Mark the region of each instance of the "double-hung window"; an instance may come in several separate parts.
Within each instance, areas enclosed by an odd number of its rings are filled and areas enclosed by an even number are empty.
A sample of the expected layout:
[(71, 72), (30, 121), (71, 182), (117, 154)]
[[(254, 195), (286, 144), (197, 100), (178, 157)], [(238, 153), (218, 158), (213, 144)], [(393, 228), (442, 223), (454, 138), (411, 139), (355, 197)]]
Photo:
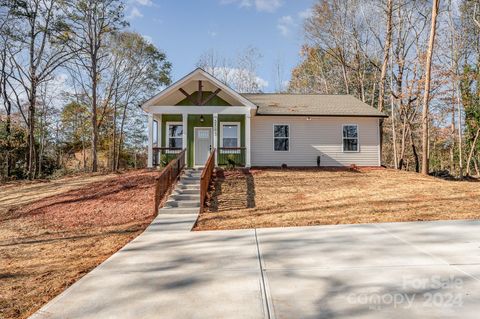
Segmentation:
[(290, 134), (289, 125), (285, 125), (283, 124), (279, 125), (275, 124), (273, 127), (274, 141), (274, 151), (289, 151), (289, 140)]
[(183, 148), (183, 125), (179, 123), (167, 123), (167, 144), (169, 148)]
[(349, 124), (347, 125), (343, 125), (343, 151), (346, 152), (357, 152), (359, 151), (358, 130), (358, 125), (354, 124)]
[[(223, 148), (236, 148), (240, 147), (240, 123), (235, 122), (227, 123), (223, 122), (225, 123), (221, 123), (221, 127), (220, 134), (221, 132), (220, 146)], [(229, 150), (228, 153), (231, 153), (235, 150)], [(226, 150), (222, 150), (223, 153), (226, 153)]]
[(153, 120), (152, 135), (153, 133), (153, 143), (154, 145), (158, 145), (158, 122), (155, 120)]
[(222, 147), (232, 148), (239, 147), (240, 145), (239, 137), (239, 133), (240, 127), (238, 123), (223, 123), (221, 124), (222, 128), (221, 132), (222, 134), (222, 138), (221, 143), (222, 141)]

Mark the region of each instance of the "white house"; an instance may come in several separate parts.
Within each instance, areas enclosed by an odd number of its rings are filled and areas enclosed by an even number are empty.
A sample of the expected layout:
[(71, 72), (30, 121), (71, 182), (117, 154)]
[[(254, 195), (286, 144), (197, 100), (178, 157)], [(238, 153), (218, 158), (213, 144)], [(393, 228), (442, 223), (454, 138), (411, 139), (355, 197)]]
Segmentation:
[(346, 95), (312, 95), (290, 94), (240, 94), (227, 86), (202, 69), (196, 69), (143, 104), (142, 109), (149, 114), (148, 129), (148, 166), (151, 167), (184, 149), (188, 150), (186, 158), (188, 167), (200, 167), (204, 165), (212, 148), (217, 148), (216, 165), (225, 165), (233, 162), (238, 166), (280, 166), (284, 164), (288, 166), (320, 166), (324, 167), (339, 166), (380, 166), (380, 143), (379, 120), (387, 116), (352, 96)]

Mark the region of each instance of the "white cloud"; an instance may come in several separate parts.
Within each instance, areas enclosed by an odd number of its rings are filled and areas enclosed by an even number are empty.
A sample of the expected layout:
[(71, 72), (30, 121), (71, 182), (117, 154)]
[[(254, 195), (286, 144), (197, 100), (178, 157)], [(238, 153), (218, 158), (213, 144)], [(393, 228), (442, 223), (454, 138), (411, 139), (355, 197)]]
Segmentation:
[(213, 31), (208, 31), (208, 35), (213, 38), (214, 38), (219, 34), (217, 32)]
[(311, 8), (307, 8), (307, 9), (298, 13), (299, 18), (303, 19), (307, 19), (313, 16), (313, 10)]
[(280, 0), (255, 0), (255, 5), (257, 10), (260, 11), (265, 11), (272, 12), (283, 5), (283, 2)]
[(269, 83), (268, 81), (262, 78), (257, 76), (256, 79), (257, 84), (260, 90), (262, 90), (266, 88), (267, 86), (268, 88)]
[(280, 31), (283, 36), (287, 36), (291, 34), (291, 29), (295, 27), (297, 25), (296, 24), (291, 16), (283, 16), (278, 20), (277, 27)]
[(136, 3), (142, 6), (152, 6), (153, 4), (152, 0), (135, 0)]
[(283, 0), (220, 0), (221, 5), (222, 4), (236, 4), (240, 7), (252, 7), (254, 6), (257, 11), (272, 12), (273, 12), (277, 9), (283, 5)]
[(142, 18), (143, 16), (143, 15), (138, 8), (134, 6), (131, 10), (129, 16), (128, 14), (127, 19), (132, 20), (136, 18)]

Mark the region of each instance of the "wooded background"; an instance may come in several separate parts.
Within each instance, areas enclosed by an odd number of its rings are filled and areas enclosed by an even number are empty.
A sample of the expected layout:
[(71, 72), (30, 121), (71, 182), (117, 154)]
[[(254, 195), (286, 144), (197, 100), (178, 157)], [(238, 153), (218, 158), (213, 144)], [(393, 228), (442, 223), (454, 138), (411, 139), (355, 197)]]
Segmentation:
[[(125, 3), (119, 0), (0, 0), (0, 102), (4, 108), (0, 114), (0, 172), (2, 180), (57, 176), (77, 171), (115, 170), (145, 165), (146, 118), (137, 105), (170, 83), (171, 66), (164, 52), (130, 30), (124, 16)], [(466, 0), (318, 0), (304, 22), (304, 44), (300, 50), (300, 62), (291, 72), (289, 81), (283, 81), (284, 69), (280, 63), (274, 64), (275, 91), (294, 93), (351, 94), (390, 116), (382, 122), (382, 159), (386, 166), (407, 170), (453, 177), (479, 175), (480, 157), (480, 40), (480, 1)], [(201, 55), (197, 64), (240, 92), (259, 92), (262, 87), (256, 72), (263, 58), (258, 49), (247, 47), (235, 59), (223, 57), (213, 49)]]

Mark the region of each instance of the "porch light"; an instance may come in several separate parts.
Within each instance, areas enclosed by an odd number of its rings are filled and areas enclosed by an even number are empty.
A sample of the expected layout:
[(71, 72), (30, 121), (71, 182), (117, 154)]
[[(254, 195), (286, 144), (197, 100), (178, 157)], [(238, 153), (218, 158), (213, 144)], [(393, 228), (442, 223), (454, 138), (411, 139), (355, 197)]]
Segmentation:
[(204, 117), (202, 114), (200, 117), (200, 122), (203, 123), (204, 121)]
[(307, 121), (310, 121), (311, 119), (311, 117), (307, 117)]

